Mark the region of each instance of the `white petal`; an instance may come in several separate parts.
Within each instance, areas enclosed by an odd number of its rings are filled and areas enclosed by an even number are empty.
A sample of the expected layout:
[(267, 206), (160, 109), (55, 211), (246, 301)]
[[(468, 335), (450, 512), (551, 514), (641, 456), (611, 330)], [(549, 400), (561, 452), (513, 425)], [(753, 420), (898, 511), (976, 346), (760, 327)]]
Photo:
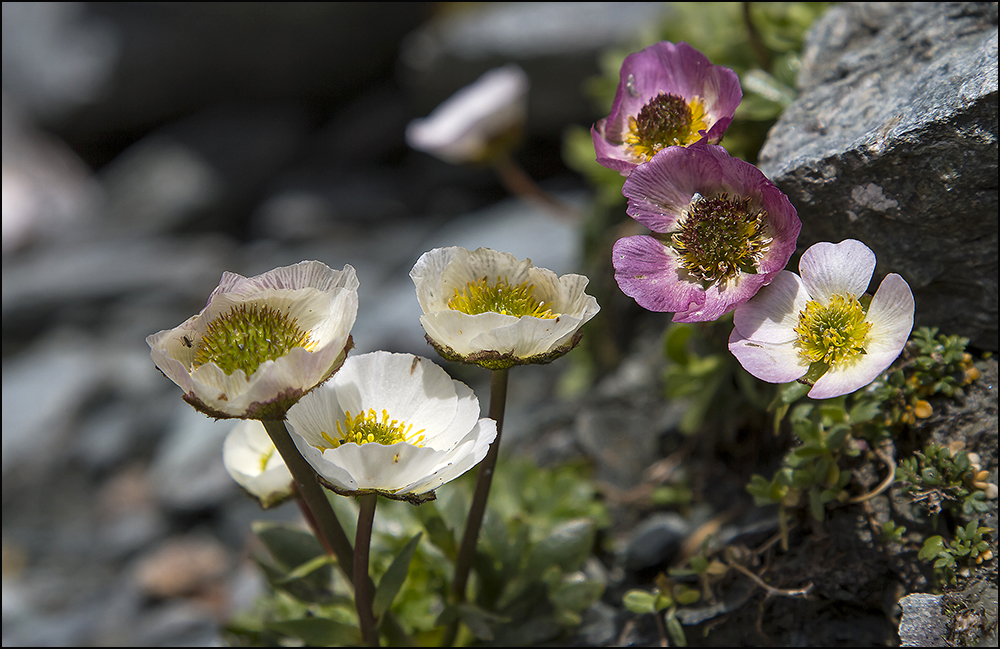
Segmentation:
[(853, 392), (868, 385), (898, 357), (898, 351), (894, 353), (870, 353), (856, 357), (852, 364), (840, 366), (834, 366), (815, 382), (814, 386), (808, 393), (811, 398), (818, 399), (832, 398)]
[(456, 164), (478, 160), (491, 140), (497, 135), (522, 123), (526, 117), (528, 78), (524, 71), (514, 63), (488, 71), (473, 83), (463, 88), (439, 106), (426, 118), (411, 121), (406, 130), (406, 140), (411, 147), (424, 151)]
[(809, 364), (799, 354), (791, 342), (778, 343), (750, 340), (743, 336), (734, 327), (729, 339), (729, 349), (748, 373), (762, 380), (773, 383), (785, 383), (799, 379), (808, 372)]
[(801, 278), (810, 296), (825, 306), (833, 295), (852, 295), (859, 298), (867, 289), (875, 267), (876, 261), (874, 253), (861, 242), (851, 239), (847, 239), (838, 244), (820, 242), (810, 247), (802, 256), (800, 263)]
[(869, 334), (871, 342), (868, 349), (868, 353), (900, 353), (912, 330), (914, 311), (914, 298), (908, 285), (899, 274), (892, 273), (885, 277), (871, 302), (866, 319), (873, 324)]
[[(225, 467), (233, 479), (248, 492), (256, 497), (265, 505), (291, 494), (293, 478), (260, 422), (252, 420), (241, 420), (227, 435), (223, 450), (223, 459)], [(266, 465), (261, 467), (266, 457)]]
[(576, 332), (581, 326), (580, 319), (565, 315), (554, 318), (521, 317), (511, 324), (503, 327), (496, 327), (477, 336), (471, 341), (472, 347), (478, 350), (494, 350), (503, 353), (511, 353), (522, 358), (547, 353), (557, 347), (557, 342)]
[(370, 489), (397, 492), (407, 485), (435, 471), (445, 454), (429, 447), (418, 447), (404, 443), (385, 445), (374, 443), (361, 444), (347, 443), (337, 448), (324, 451), (323, 458), (349, 472), (358, 490)]
[(419, 258), (410, 272), (410, 276), (415, 285), (419, 304), (424, 313), (430, 313), (447, 309), (447, 302), (454, 294), (445, 294), (442, 288), (441, 278), (445, 268), (449, 265), (462, 248), (456, 247), (434, 249), (425, 253)]
[(375, 352), (355, 357), (350, 376), (334, 377), (338, 385), (351, 381), (359, 389), (361, 410), (365, 412), (372, 408), (379, 416), (384, 408), (390, 417), (413, 427), (414, 432), (424, 429), (428, 439), (447, 427), (455, 417), (458, 402), (455, 383), (441, 368), (429, 360), (409, 354), (394, 354), (387, 352)]
[(470, 315), (449, 309), (421, 315), (420, 321), (428, 335), (434, 340), (451, 348), (458, 354), (466, 355), (484, 350), (474, 343), (475, 338), (481, 334), (497, 328), (510, 326), (518, 321), (516, 317), (491, 312), (474, 315)]
[[(327, 458), (324, 452), (314, 447), (296, 430), (289, 430), (291, 436), (303, 458), (309, 463), (318, 474), (334, 486), (347, 491), (354, 491), (358, 489), (357, 483), (351, 473), (337, 462)], [(335, 461), (337, 456), (331, 456)]]
[(479, 402), (471, 388), (458, 381), (453, 381), (457, 398), (452, 419), (448, 425), (432, 431), (428, 429), (427, 438), (425, 444), (440, 450), (450, 451), (455, 448), (462, 439), (476, 424), (481, 414)]
[(786, 343), (798, 339), (794, 330), (798, 323), (799, 314), (806, 306), (809, 296), (802, 282), (798, 276), (788, 271), (781, 271), (770, 284), (761, 288), (753, 298), (736, 308), (734, 314), (734, 325), (741, 335), (757, 342)]
[(476, 425), (455, 448), (439, 461), (439, 468), (433, 473), (424, 477), (418, 481), (405, 486), (402, 491), (419, 495), (435, 489), (461, 475), (478, 464), (486, 455), (490, 446), (495, 440), (497, 432), (495, 420), (489, 419), (481, 419)]

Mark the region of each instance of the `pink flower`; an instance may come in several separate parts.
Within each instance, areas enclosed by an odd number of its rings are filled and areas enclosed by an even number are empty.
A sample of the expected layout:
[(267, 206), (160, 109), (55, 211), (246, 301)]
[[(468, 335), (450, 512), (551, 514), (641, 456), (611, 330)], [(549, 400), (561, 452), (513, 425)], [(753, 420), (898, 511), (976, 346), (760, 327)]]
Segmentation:
[(627, 176), (638, 165), (649, 161), (654, 155), (665, 147), (718, 143), (731, 122), (743, 95), (737, 75), (730, 69), (713, 64), (700, 52), (686, 43), (675, 44), (664, 41), (627, 56), (621, 68), (621, 80), (609, 117), (598, 121), (591, 130), (598, 162)]
[(801, 225), (792, 203), (754, 166), (731, 156), (720, 146), (704, 145), (696, 147), (670, 147), (659, 152), (650, 162), (636, 168), (624, 183), (623, 193), (628, 199), (628, 215), (652, 230), (654, 234), (625, 237), (616, 242), (612, 251), (616, 279), (622, 291), (647, 310), (674, 313), (674, 322), (713, 321), (750, 298), (784, 268), (794, 249)]
[(908, 284), (897, 274), (888, 274), (870, 301), (862, 296), (870, 282), (876, 262), (874, 253), (859, 241), (849, 239), (837, 244), (822, 242), (810, 247), (801, 258), (799, 275), (784, 270), (754, 297), (736, 309), (734, 316), (735, 327), (729, 339), (729, 348), (746, 370), (757, 378), (774, 383), (790, 382), (821, 373), (808, 394), (815, 399), (832, 398), (855, 391), (870, 383), (898, 357), (909, 336), (913, 324), (914, 300)]

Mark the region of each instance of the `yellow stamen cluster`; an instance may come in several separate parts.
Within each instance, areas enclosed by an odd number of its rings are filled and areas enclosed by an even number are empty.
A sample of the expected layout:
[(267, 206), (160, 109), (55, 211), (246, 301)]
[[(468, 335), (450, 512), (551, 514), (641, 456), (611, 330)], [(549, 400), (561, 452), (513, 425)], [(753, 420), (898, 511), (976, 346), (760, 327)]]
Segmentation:
[(269, 360), (275, 360), (286, 355), (295, 347), (310, 348), (310, 333), (299, 328), (297, 320), (266, 305), (243, 303), (218, 316), (208, 324), (206, 331), (198, 342), (192, 369), (211, 362), (216, 364), (228, 375), (241, 368), (249, 378), (260, 365)]
[(404, 442), (417, 446), (423, 446), (425, 428), (412, 433), (412, 424), (408, 425), (395, 419), (390, 420), (387, 410), (383, 408), (381, 421), (374, 409), (370, 409), (365, 413), (360, 413), (354, 417), (349, 411), (345, 411), (345, 419), (342, 426), (340, 421), (336, 421), (337, 433), (337, 438), (333, 438), (327, 432), (321, 432), (321, 436), (329, 444), (329, 448), (336, 448), (344, 444), (353, 442), (357, 444), (374, 443), (388, 445)]
[(799, 322), (795, 330), (798, 338), (794, 345), (798, 347), (800, 356), (811, 363), (822, 362), (834, 366), (847, 362), (866, 352), (865, 347), (872, 324), (865, 320), (866, 314), (860, 302), (852, 295), (834, 295), (825, 307), (815, 300), (810, 300), (799, 314)]
[(696, 97), (686, 102), (683, 97), (662, 92), (641, 109), (637, 115), (629, 118), (629, 127), (623, 138), (624, 143), (628, 145), (632, 152), (648, 161), (660, 150), (669, 146), (687, 146), (701, 139), (699, 131), (708, 129), (709, 125), (705, 101), (700, 97)]
[(510, 285), (505, 278), (498, 277), (494, 284), (484, 277), (477, 281), (468, 283), (463, 291), (455, 290), (455, 294), (448, 302), (448, 308), (471, 315), (492, 312), (519, 317), (527, 316), (548, 319), (553, 319), (559, 315), (552, 312), (552, 302), (540, 302), (532, 296), (534, 287), (526, 282), (519, 285)]
[(756, 274), (760, 261), (769, 248), (772, 238), (766, 235), (767, 211), (751, 209), (750, 198), (731, 198), (724, 193), (715, 197), (705, 198), (696, 194), (678, 231), (672, 233), (669, 242), (679, 255), (680, 264), (691, 276), (709, 285), (717, 283), (724, 284), (736, 278), (741, 273)]

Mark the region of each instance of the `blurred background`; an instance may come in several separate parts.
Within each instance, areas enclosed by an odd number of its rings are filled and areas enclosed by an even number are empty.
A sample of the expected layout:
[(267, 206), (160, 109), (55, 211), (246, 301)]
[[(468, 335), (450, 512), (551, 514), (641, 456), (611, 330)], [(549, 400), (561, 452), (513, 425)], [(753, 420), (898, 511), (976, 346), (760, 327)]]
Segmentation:
[[(422, 252), (438, 246), (493, 247), (561, 273), (583, 271), (583, 223), (554, 215), (508, 194), (489, 168), (452, 166), (405, 146), (404, 127), (489, 69), (515, 60), (531, 77), (529, 123), (517, 160), (542, 187), (573, 206), (591, 200), (589, 184), (563, 160), (563, 132), (572, 125), (584, 133), (605, 112), (586, 89), (608, 47), (631, 51), (670, 6), (652, 3), (96, 3), (3, 3), (3, 645), (218, 645), (217, 625), (251, 602), (263, 586), (246, 550), (252, 519), (297, 517), (294, 507), (264, 514), (228, 477), (221, 462), (221, 443), (231, 424), (207, 419), (182, 402), (178, 388), (154, 368), (144, 338), (198, 313), (225, 270), (251, 275), (306, 259), (356, 267), (361, 285), (354, 354), (380, 349), (437, 357), (425, 342), (409, 270)], [(508, 429), (515, 430), (521, 402), (554, 395), (562, 372), (591, 362), (527, 368), (512, 386)], [(486, 377), (457, 366), (447, 368), (485, 397)]]
[[(584, 273), (601, 307), (575, 351), (552, 365), (516, 367), (508, 395), (503, 448), (547, 467), (584, 456), (612, 512), (604, 582), (615, 586), (588, 615), (579, 642), (602, 646), (624, 637), (620, 592), (669, 566), (682, 543), (720, 512), (732, 512), (734, 532), (772, 533), (777, 523), (745, 491), (752, 473), (779, 461), (792, 440), (764, 434), (769, 390), (739, 371), (725, 346), (732, 323), (668, 329), (669, 314), (648, 314), (618, 290), (610, 263), (610, 244), (638, 229), (625, 213), (621, 176), (595, 164), (590, 126), (609, 113), (623, 57), (659, 40), (686, 41), (739, 74), (745, 97), (723, 142), (730, 153), (756, 164), (790, 197), (804, 223), (798, 252), (819, 240), (862, 239), (879, 256), (876, 278), (897, 271), (912, 285), (917, 301), (916, 323), (969, 337), (978, 352), (996, 350), (996, 3), (842, 3), (806, 34), (831, 3), (711, 3), (514, 3), (3, 3), (2, 150), (2, 315), (3, 645), (218, 646), (221, 626), (265, 592), (250, 526), (256, 520), (297, 521), (294, 505), (262, 512), (222, 467), (222, 442), (233, 424), (206, 418), (182, 401), (179, 389), (154, 368), (145, 338), (197, 314), (225, 270), (251, 276), (304, 259), (356, 268), (360, 283), (354, 354), (382, 349), (426, 355), (476, 391), (486, 412), (488, 372), (440, 360), (424, 339), (410, 270), (420, 254), (438, 246), (491, 247), (560, 273)], [(555, 213), (511, 193), (490, 167), (451, 165), (406, 146), (405, 127), (487, 71), (514, 61), (530, 78), (527, 128), (513, 158), (539, 186), (571, 209)], [(813, 614), (789, 613), (787, 644), (832, 644), (856, 632), (859, 647), (893, 640), (897, 622), (873, 599), (867, 609), (874, 631), (865, 636), (852, 600), (822, 638)], [(996, 425), (986, 437), (995, 484)], [(639, 645), (658, 640), (651, 628), (629, 641)], [(737, 625), (728, 644), (746, 641)], [(869, 583), (846, 572), (845, 583)]]

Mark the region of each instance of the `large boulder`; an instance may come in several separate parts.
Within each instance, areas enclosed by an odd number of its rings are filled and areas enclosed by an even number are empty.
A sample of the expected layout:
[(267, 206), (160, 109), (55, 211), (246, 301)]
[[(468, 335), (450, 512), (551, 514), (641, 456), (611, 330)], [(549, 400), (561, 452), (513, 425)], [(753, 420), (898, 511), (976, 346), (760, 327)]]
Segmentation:
[(799, 81), (800, 95), (773, 127), (757, 161), (761, 169), (790, 197), (804, 223), (798, 244), (800, 252), (817, 241), (862, 240), (875, 251), (878, 261), (875, 280), (896, 271), (908, 281), (916, 298), (916, 325), (939, 326), (944, 333), (966, 335), (978, 348), (998, 350), (997, 13), (996, 3), (846, 3), (833, 8), (814, 25), (808, 36)]

